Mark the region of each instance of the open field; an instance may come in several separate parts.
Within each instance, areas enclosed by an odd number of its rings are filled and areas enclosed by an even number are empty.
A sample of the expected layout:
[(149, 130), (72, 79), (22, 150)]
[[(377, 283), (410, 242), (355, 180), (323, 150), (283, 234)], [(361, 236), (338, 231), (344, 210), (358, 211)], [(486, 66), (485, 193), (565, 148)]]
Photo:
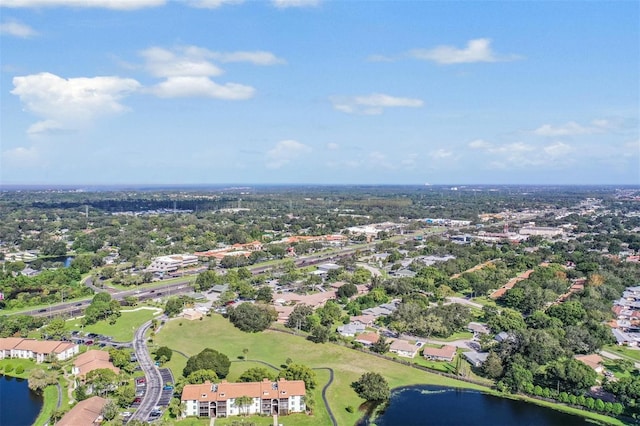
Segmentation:
[[(367, 371), (379, 371), (386, 377), (391, 387), (422, 383), (459, 387), (466, 387), (485, 390), (483, 387), (443, 377), (414, 369), (383, 359), (333, 344), (318, 345), (296, 336), (272, 331), (254, 334), (241, 332), (220, 316), (215, 315), (202, 321), (171, 320), (156, 336), (155, 343), (179, 350), (190, 356), (196, 354), (207, 346), (224, 353), (232, 359), (242, 356), (244, 347), (248, 349), (247, 358), (253, 360), (261, 360), (279, 367), (288, 358), (313, 368), (324, 367), (334, 369), (334, 381), (327, 393), (329, 403), (340, 425), (354, 424), (360, 416), (358, 413), (349, 413), (344, 409), (348, 406), (358, 407), (362, 402), (349, 385)], [(316, 393), (316, 413), (315, 424), (328, 424), (328, 419), (321, 421), (322, 402), (320, 396), (321, 389), (328, 380), (328, 373), (319, 371), (318, 377), (319, 381)], [(174, 374), (179, 377), (187, 359), (175, 353), (170, 362), (165, 365), (173, 370)], [(251, 362), (232, 362), (230, 378), (242, 372)]]
[(134, 310), (136, 311), (123, 312), (114, 325), (109, 324), (109, 322), (105, 320), (89, 325), (82, 327), (80, 319), (72, 319), (67, 321), (67, 330), (81, 330), (86, 333), (93, 333), (112, 336), (115, 341), (122, 342), (132, 341), (135, 330), (145, 322), (153, 318), (156, 314), (156, 310), (146, 309)]
[[(415, 384), (427, 384), (475, 389), (503, 396), (517, 398), (563, 411), (599, 420), (604, 423), (619, 425), (624, 424), (612, 418), (526, 397), (502, 395), (485, 387), (432, 374), (334, 344), (315, 344), (297, 336), (269, 330), (261, 333), (243, 333), (218, 314), (200, 321), (171, 320), (155, 337), (155, 345), (165, 345), (183, 352), (189, 356), (196, 354), (207, 346), (224, 353), (233, 361), (228, 379), (233, 380), (245, 370), (258, 364), (254, 361), (239, 361), (239, 356), (243, 356), (243, 349), (248, 349), (247, 358), (251, 360), (260, 360), (280, 367), (287, 358), (314, 368), (332, 368), (335, 374), (333, 382), (327, 392), (328, 401), (339, 425), (353, 425), (361, 416), (360, 412), (348, 413), (345, 408), (350, 405), (357, 409), (363, 401), (351, 389), (350, 384), (366, 371), (376, 371), (384, 375), (392, 388)], [(279, 422), (285, 425), (319, 425), (330, 424), (322, 403), (321, 390), (328, 380), (328, 372), (318, 370), (318, 386), (315, 390), (316, 410), (314, 416), (296, 416), (295, 422), (287, 421), (286, 417), (279, 418)], [(179, 376), (186, 363), (186, 358), (175, 352), (171, 361), (165, 365), (173, 370), (175, 376)], [(245, 419), (260, 425), (272, 424), (269, 418), (253, 417)], [(182, 425), (202, 425), (209, 423), (204, 420), (189, 419), (178, 423)], [(216, 420), (216, 424), (226, 425), (237, 419)]]

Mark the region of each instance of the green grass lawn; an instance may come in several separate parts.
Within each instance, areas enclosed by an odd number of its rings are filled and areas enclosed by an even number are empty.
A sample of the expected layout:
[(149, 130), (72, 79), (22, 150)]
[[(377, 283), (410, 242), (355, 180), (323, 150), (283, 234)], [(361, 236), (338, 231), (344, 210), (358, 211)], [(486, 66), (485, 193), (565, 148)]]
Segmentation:
[(131, 312), (123, 312), (114, 325), (109, 324), (106, 320), (82, 327), (80, 319), (72, 319), (67, 321), (67, 330), (81, 330), (86, 333), (94, 333), (112, 336), (115, 341), (124, 342), (132, 341), (135, 330), (145, 322), (153, 318), (157, 314), (152, 310), (145, 309)]
[[(27, 359), (4, 359), (0, 361), (0, 372), (9, 376), (27, 379), (32, 369), (36, 368), (37, 364), (33, 360)], [(23, 373), (17, 374), (15, 369), (19, 366), (22, 366), (24, 370)], [(11, 372), (6, 372), (6, 368), (10, 364), (13, 368)], [(43, 367), (41, 367), (46, 369), (46, 365)]]
[[(44, 426), (47, 422), (53, 412), (56, 408), (58, 400), (58, 393), (56, 385), (52, 385), (46, 387), (43, 393), (44, 402), (41, 410), (34, 424), (36, 426)], [(63, 393), (65, 393), (65, 389), (63, 387)]]
[(628, 377), (632, 376), (630, 371), (625, 371), (621, 370), (617, 364), (611, 360), (604, 358), (603, 365), (605, 369), (613, 373), (616, 378), (620, 379), (621, 378)]
[[(332, 344), (315, 344), (300, 337), (268, 330), (261, 333), (244, 333), (235, 328), (225, 318), (215, 315), (202, 321), (171, 320), (156, 336), (154, 343), (182, 351), (190, 356), (196, 354), (206, 347), (210, 347), (224, 353), (232, 359), (242, 356), (244, 348), (250, 349), (246, 358), (265, 361), (276, 366), (283, 364), (287, 358), (314, 368), (327, 367), (334, 369), (334, 381), (327, 393), (330, 405), (340, 425), (354, 424), (360, 417), (359, 413), (347, 413), (346, 406), (358, 407), (362, 402), (349, 385), (367, 371), (380, 371), (387, 379), (391, 387), (422, 383), (449, 386), (485, 389), (479, 386), (462, 382), (406, 367), (394, 362)], [(316, 404), (315, 414), (310, 420), (311, 424), (328, 424), (328, 417), (324, 411), (321, 397), (321, 389), (328, 380), (328, 372), (318, 371), (319, 387), (315, 390)], [(173, 370), (175, 376), (180, 376), (187, 359), (175, 353), (171, 361), (165, 365)], [(229, 379), (236, 377), (251, 364), (247, 362), (233, 362)]]
[(434, 340), (448, 342), (457, 341), (455, 340), (469, 339), (473, 338), (473, 333), (465, 331), (463, 332), (457, 332), (446, 338), (434, 337), (431, 338)]
[(614, 345), (608, 345), (603, 348), (604, 350), (612, 353), (617, 354), (629, 359), (640, 362), (640, 350), (636, 349), (632, 349), (624, 346)]
[[(392, 388), (415, 384), (428, 384), (455, 387), (468, 387), (501, 396), (487, 387), (467, 383), (425, 372), (335, 344), (314, 344), (301, 337), (268, 330), (261, 333), (244, 333), (235, 328), (225, 319), (217, 314), (202, 321), (190, 321), (172, 320), (156, 335), (155, 344), (177, 349), (190, 356), (196, 354), (207, 346), (226, 354), (232, 360), (238, 360), (245, 348), (249, 349), (247, 359), (264, 361), (279, 367), (288, 358), (313, 368), (324, 367), (334, 368), (334, 380), (327, 392), (329, 403), (339, 425), (352, 425), (362, 416), (357, 410), (362, 401), (349, 386), (365, 372), (376, 371), (384, 375)], [(318, 370), (318, 387), (314, 391), (315, 407), (314, 416), (299, 415), (279, 418), (279, 422), (285, 425), (324, 425), (330, 423), (321, 399), (321, 390), (328, 380), (328, 372)], [(622, 425), (623, 423), (609, 417), (574, 409), (557, 404), (547, 403), (524, 397), (522, 399), (567, 412), (596, 419), (605, 423)], [(228, 379), (235, 380), (244, 370), (259, 364), (251, 361), (232, 362)], [(175, 353), (167, 365), (177, 378), (186, 364), (186, 358)], [(208, 424), (208, 420), (188, 419), (176, 423), (184, 426)], [(251, 421), (259, 425), (271, 425), (271, 418), (249, 417), (244, 421)], [(241, 418), (216, 419), (216, 425), (228, 425), (235, 420), (242, 422)], [(345, 410), (349, 406), (356, 408), (356, 413), (349, 413)]]

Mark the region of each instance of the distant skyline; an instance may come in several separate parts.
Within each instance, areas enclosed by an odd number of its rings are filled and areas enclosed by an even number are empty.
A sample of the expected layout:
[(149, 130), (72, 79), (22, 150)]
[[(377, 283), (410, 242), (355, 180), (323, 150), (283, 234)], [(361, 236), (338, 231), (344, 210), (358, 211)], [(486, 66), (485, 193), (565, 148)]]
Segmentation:
[(586, 2), (556, 1), (488, 2), (267, 0), (0, 0), (0, 185), (219, 184), (555, 184), (640, 185), (640, 4), (635, 1)]

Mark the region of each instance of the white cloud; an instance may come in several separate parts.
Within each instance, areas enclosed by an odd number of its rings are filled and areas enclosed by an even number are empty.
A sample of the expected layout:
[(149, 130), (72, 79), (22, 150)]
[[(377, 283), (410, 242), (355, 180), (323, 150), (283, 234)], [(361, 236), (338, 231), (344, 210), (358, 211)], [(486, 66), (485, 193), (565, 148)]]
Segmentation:
[(66, 130), (62, 123), (54, 120), (47, 119), (47, 120), (38, 121), (30, 126), (27, 131), (28, 135), (48, 134), (65, 132)]
[[(574, 152), (574, 148), (563, 142), (555, 142), (542, 146), (538, 146), (520, 141), (506, 144), (493, 144), (480, 139), (471, 142), (467, 145), (471, 148), (480, 151), (480, 153), (474, 153), (475, 161), (482, 160), (482, 164), (487, 164), (489, 168), (498, 169), (520, 169), (530, 167), (555, 168), (560, 168), (566, 166), (574, 161), (570, 153)], [(479, 157), (483, 152), (486, 158)]]
[(348, 97), (334, 96), (330, 98), (333, 105), (336, 110), (348, 113), (368, 115), (377, 115), (382, 114), (385, 108), (402, 107), (410, 107), (414, 108), (423, 106), (424, 102), (419, 99), (411, 98), (395, 97), (388, 95), (375, 93), (367, 96)]
[(218, 84), (214, 82), (206, 76), (178, 76), (174, 77), (170, 77), (150, 89), (150, 92), (159, 97), (166, 98), (189, 97), (201, 97), (232, 100), (241, 100), (248, 99), (254, 96), (255, 90), (253, 87), (235, 83)]
[(490, 143), (485, 141), (481, 139), (477, 139), (477, 140), (472, 141), (467, 145), (471, 148), (474, 149), (487, 149), (492, 146), (491, 145)]
[(141, 52), (141, 56), (146, 59), (146, 69), (153, 75), (159, 77), (192, 76), (220, 76), (224, 71), (205, 59), (202, 50), (198, 48), (189, 50), (185, 49), (179, 55), (167, 49), (156, 47), (152, 47)]
[(28, 38), (36, 36), (38, 33), (34, 29), (27, 25), (15, 20), (10, 20), (5, 22), (0, 23), (0, 33), (16, 37), (23, 38)]
[(0, 6), (14, 8), (30, 8), (53, 7), (66, 7), (89, 8), (102, 8), (118, 10), (134, 10), (143, 8), (160, 6), (165, 4), (166, 0), (1, 0)]
[(282, 167), (297, 158), (312, 151), (311, 147), (294, 140), (284, 140), (278, 142), (271, 150), (267, 151), (266, 156), (267, 162), (266, 167), (272, 169), (277, 169)]
[(220, 7), (224, 5), (234, 5), (243, 3), (243, 0), (189, 0), (188, 4), (192, 7), (196, 8), (209, 9), (215, 9)]
[(573, 148), (569, 145), (562, 142), (554, 142), (556, 143), (543, 147), (543, 151), (552, 158), (557, 158), (562, 157), (568, 154), (573, 151)]
[(451, 64), (507, 61), (516, 59), (516, 56), (499, 56), (494, 53), (491, 48), (491, 40), (486, 38), (469, 40), (466, 47), (461, 49), (453, 46), (445, 46), (447, 45), (438, 46), (432, 49), (415, 49), (410, 51), (409, 55), (416, 59), (433, 61), (440, 64)]
[(315, 7), (320, 4), (320, 0), (272, 0), (272, 4), (277, 8), (284, 9), (284, 8), (303, 7)]
[(101, 116), (122, 113), (128, 109), (118, 101), (140, 88), (140, 84), (136, 80), (111, 76), (88, 78), (84, 77), (65, 79), (50, 73), (40, 73), (31, 75), (17, 77), (13, 78), (14, 89), (10, 92), (19, 97), (26, 110), (44, 119), (30, 127), (30, 133), (40, 133), (49, 130), (73, 129), (87, 125), (94, 119)]
[(430, 155), (433, 159), (441, 160), (442, 159), (450, 158), (453, 156), (453, 152), (449, 150), (443, 149), (442, 148), (431, 152)]
[(327, 149), (333, 151), (338, 150), (340, 148), (339, 144), (331, 142), (327, 144)]
[(545, 124), (533, 131), (536, 135), (552, 137), (563, 136), (570, 136), (590, 134), (603, 133), (611, 129), (613, 124), (606, 120), (599, 119), (592, 121), (591, 125), (584, 126), (572, 121), (566, 123), (560, 126), (554, 126), (550, 124)]
[(36, 147), (24, 148), (26, 147), (19, 147), (2, 152), (2, 163), (13, 167), (30, 168), (43, 164), (43, 160)]
[(237, 52), (221, 53), (211, 52), (211, 56), (212, 58), (224, 63), (237, 62), (247, 62), (256, 65), (273, 65), (287, 63), (284, 60), (279, 58), (270, 52), (260, 51), (239, 51)]
[(260, 51), (250, 52), (246, 51), (225, 53), (211, 51), (202, 47), (192, 46), (184, 46), (171, 49), (152, 47), (139, 53), (146, 60), (145, 67), (152, 75), (166, 79), (153, 87), (148, 91), (160, 97), (170, 98), (181, 97), (203, 97), (234, 100), (248, 99), (254, 96), (255, 91), (254, 87), (236, 83), (228, 83), (222, 84), (214, 82), (210, 77), (219, 76), (225, 72), (211, 61), (216, 60), (223, 62), (246, 62), (256, 65), (270, 65), (284, 62), (270, 52)]

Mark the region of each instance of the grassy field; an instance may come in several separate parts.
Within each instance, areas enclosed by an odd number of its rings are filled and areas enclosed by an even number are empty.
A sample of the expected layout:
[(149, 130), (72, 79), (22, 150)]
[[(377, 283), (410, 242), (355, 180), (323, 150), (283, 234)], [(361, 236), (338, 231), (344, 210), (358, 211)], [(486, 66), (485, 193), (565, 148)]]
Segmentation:
[(640, 362), (640, 350), (617, 345), (609, 345), (603, 348), (604, 350), (621, 356), (628, 359)]
[(80, 319), (72, 319), (67, 321), (67, 330), (81, 330), (86, 333), (93, 333), (112, 336), (115, 341), (124, 342), (131, 341), (136, 329), (145, 322), (153, 318), (156, 314), (156, 310), (142, 309), (137, 311), (123, 312), (114, 325), (110, 325), (108, 321), (100, 321), (95, 324), (82, 327)]
[[(243, 348), (248, 348), (247, 359), (264, 361), (277, 366), (284, 364), (287, 358), (314, 368), (325, 367), (334, 369), (334, 381), (327, 393), (330, 405), (340, 425), (354, 424), (360, 418), (360, 413), (347, 413), (346, 406), (359, 407), (363, 400), (359, 398), (349, 385), (367, 371), (380, 371), (387, 379), (391, 387), (422, 383), (459, 387), (484, 388), (479, 386), (458, 381), (413, 369), (390, 361), (333, 344), (318, 345), (296, 336), (272, 331), (251, 334), (239, 331), (221, 316), (215, 315), (202, 321), (171, 320), (156, 336), (155, 343), (179, 350), (190, 356), (196, 354), (207, 346), (226, 354), (231, 360), (243, 355)], [(316, 390), (316, 411), (309, 424), (329, 424), (320, 396), (322, 387), (328, 380), (328, 372), (318, 371), (319, 384)], [(165, 365), (173, 370), (175, 376), (179, 376), (186, 363), (186, 358), (174, 353), (171, 361)], [(233, 362), (229, 378), (232, 379), (241, 373), (252, 364), (248, 362)]]
[[(327, 392), (328, 401), (339, 425), (353, 425), (363, 415), (357, 411), (362, 401), (349, 386), (365, 372), (376, 371), (384, 375), (392, 388), (416, 384), (428, 384), (455, 387), (466, 387), (498, 395), (505, 396), (485, 387), (455, 380), (421, 371), (345, 347), (331, 344), (314, 344), (300, 337), (273, 331), (258, 333), (244, 333), (235, 328), (221, 316), (215, 315), (202, 321), (171, 320), (155, 338), (155, 345), (165, 345), (183, 352), (189, 356), (196, 354), (207, 346), (226, 354), (233, 361), (228, 378), (232, 382), (246, 369), (262, 364), (252, 361), (241, 361), (238, 357), (243, 356), (243, 349), (248, 349), (247, 359), (264, 361), (280, 368), (287, 358), (314, 368), (333, 368), (334, 380)], [(318, 388), (313, 392), (316, 402), (314, 416), (299, 415), (279, 418), (279, 422), (285, 425), (324, 425), (330, 423), (321, 398), (321, 389), (327, 383), (329, 376), (327, 371), (318, 371)], [(612, 418), (526, 397), (517, 398), (562, 411), (595, 419), (604, 423), (619, 425), (624, 424)], [(175, 353), (171, 361), (165, 365), (173, 370), (175, 377), (180, 375), (186, 363), (185, 357)], [(247, 417), (244, 421), (251, 421), (260, 426), (273, 423), (270, 418), (258, 417)], [(177, 423), (184, 426), (208, 424), (208, 420), (188, 419)], [(234, 420), (242, 422), (242, 418), (216, 419), (216, 425), (230, 425)], [(356, 413), (350, 413), (345, 410), (349, 406), (355, 407)]]

